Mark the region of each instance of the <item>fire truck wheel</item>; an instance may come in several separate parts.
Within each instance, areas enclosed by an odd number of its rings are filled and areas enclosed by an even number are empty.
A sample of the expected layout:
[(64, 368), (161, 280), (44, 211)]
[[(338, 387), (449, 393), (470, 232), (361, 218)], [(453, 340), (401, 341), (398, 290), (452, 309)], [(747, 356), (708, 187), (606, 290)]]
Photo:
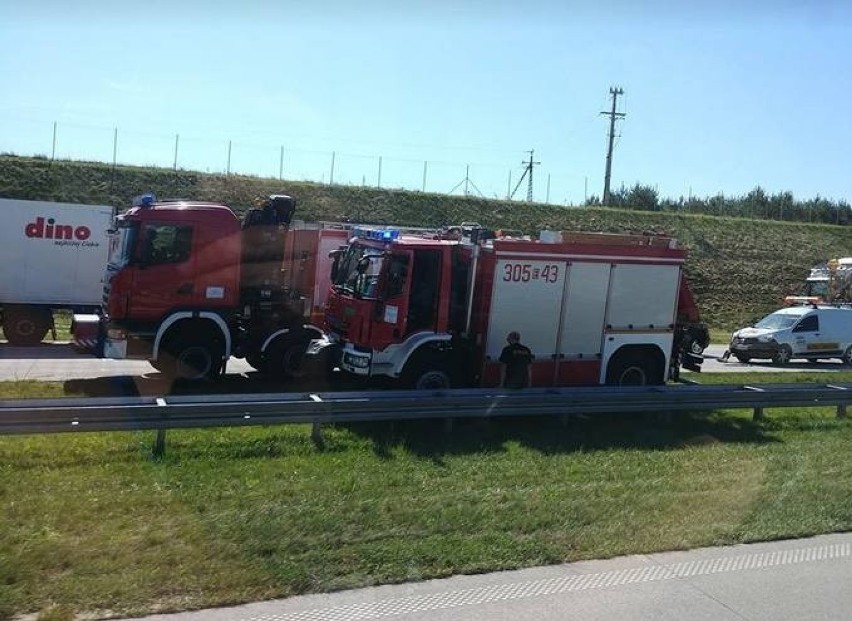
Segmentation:
[(222, 364), (220, 346), (200, 339), (179, 338), (166, 345), (168, 363), (164, 360), (164, 372), (176, 379), (181, 379), (191, 381), (212, 380), (219, 376)]
[(663, 384), (662, 370), (658, 368), (658, 364), (650, 357), (637, 352), (625, 352), (615, 356), (608, 365), (606, 381), (607, 385), (631, 386), (640, 386), (656, 384)]
[(781, 346), (776, 354), (772, 358), (772, 363), (778, 366), (783, 366), (787, 364), (790, 360), (792, 356), (792, 351), (790, 347), (786, 344)]
[(265, 371), (288, 378), (301, 378), (304, 374), (304, 370), (301, 365), (310, 340), (303, 338), (291, 338), (282, 340), (273, 344), (268, 351), (266, 358)]
[(452, 388), (453, 382), (451, 373), (447, 370), (449, 361), (439, 356), (421, 355), (407, 364), (402, 377), (403, 384), (411, 388), (419, 390), (439, 390)]
[(452, 384), (449, 374), (444, 370), (429, 368), (431, 369), (423, 369), (417, 376), (413, 378), (411, 385), (414, 389), (421, 390), (439, 390), (451, 388)]
[(52, 318), (49, 311), (37, 308), (17, 307), (13, 306), (5, 309), (3, 313), (3, 331), (9, 343), (15, 346), (33, 346), (39, 344), (44, 338), (51, 326)]

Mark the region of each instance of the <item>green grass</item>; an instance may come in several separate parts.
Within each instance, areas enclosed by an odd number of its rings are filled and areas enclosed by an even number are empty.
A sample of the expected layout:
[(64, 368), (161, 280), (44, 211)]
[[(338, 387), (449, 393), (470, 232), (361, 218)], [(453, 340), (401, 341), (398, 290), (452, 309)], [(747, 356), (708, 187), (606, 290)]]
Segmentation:
[(107, 204), (122, 208), (129, 205), (131, 197), (149, 191), (165, 196), (225, 202), (239, 212), (252, 205), (256, 197), (284, 191), (299, 199), (297, 217), (307, 220), (342, 220), (432, 227), (473, 220), (489, 227), (515, 229), (535, 234), (542, 229), (668, 234), (676, 237), (689, 252), (687, 271), (705, 320), (712, 326), (727, 330), (745, 325), (779, 306), (785, 295), (799, 290), (811, 266), (832, 257), (847, 256), (852, 245), (852, 227), (707, 216), (675, 212), (652, 212), (599, 208), (568, 209), (557, 206), (413, 192), (299, 182), (235, 175), (229, 176), (163, 169), (126, 166), (113, 167), (102, 163), (59, 161), (51, 163), (46, 159), (0, 156), (0, 197)]
[[(703, 415), (677, 415), (669, 424), (653, 417), (601, 416), (573, 420), (541, 419), (458, 422), (452, 435), (444, 435), (440, 423), (338, 425), (327, 429), (325, 451), (315, 449), (304, 426), (169, 432), (166, 458), (158, 462), (149, 455), (154, 433), (114, 433), (0, 438), (0, 617), (53, 609), (108, 615), (187, 609), (311, 592), (600, 557), (841, 531), (852, 528), (852, 463), (844, 457), (852, 452), (852, 424), (828, 409), (772, 409), (763, 423), (752, 422), (750, 411), (721, 411)], [(756, 375), (707, 374), (704, 383), (734, 383), (767, 381)], [(826, 381), (817, 374), (773, 374), (774, 381)], [(832, 375), (832, 381), (850, 381), (851, 373)]]

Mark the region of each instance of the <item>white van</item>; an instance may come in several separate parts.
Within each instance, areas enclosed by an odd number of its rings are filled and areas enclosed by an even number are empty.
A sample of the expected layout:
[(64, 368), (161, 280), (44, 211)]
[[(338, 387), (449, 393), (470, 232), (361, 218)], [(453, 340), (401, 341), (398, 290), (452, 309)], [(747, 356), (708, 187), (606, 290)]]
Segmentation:
[(736, 331), (733, 335), (729, 349), (732, 355), (742, 362), (747, 362), (752, 359), (771, 359), (775, 364), (784, 365), (792, 358), (815, 360), (837, 357), (847, 364), (852, 364), (852, 308), (828, 306), (800, 306), (781, 309), (766, 316), (753, 326)]

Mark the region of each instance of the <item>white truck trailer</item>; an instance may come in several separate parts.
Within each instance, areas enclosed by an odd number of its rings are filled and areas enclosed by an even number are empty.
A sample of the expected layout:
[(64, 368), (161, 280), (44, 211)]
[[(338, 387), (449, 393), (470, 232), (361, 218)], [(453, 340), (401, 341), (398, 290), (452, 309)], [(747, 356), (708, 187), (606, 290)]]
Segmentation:
[(0, 310), (5, 338), (13, 345), (26, 346), (39, 344), (53, 325), (53, 311), (94, 312), (103, 303), (103, 283), (108, 253), (108, 229), (112, 226), (113, 207), (78, 204), (8, 199), (0, 199)]

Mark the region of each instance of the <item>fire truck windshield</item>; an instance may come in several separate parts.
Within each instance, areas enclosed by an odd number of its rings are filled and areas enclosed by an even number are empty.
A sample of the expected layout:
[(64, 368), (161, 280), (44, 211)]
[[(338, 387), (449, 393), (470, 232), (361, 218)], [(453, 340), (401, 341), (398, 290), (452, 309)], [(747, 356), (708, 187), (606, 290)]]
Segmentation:
[(383, 255), (374, 248), (354, 243), (347, 248), (340, 262), (333, 285), (335, 289), (362, 298), (377, 298), (379, 277), (383, 263)]
[(827, 279), (822, 281), (807, 281), (804, 296), (825, 297), (828, 295), (828, 283)]
[(119, 269), (126, 266), (130, 262), (138, 230), (138, 224), (119, 220), (115, 229), (109, 231), (109, 247), (108, 264), (111, 269)]

